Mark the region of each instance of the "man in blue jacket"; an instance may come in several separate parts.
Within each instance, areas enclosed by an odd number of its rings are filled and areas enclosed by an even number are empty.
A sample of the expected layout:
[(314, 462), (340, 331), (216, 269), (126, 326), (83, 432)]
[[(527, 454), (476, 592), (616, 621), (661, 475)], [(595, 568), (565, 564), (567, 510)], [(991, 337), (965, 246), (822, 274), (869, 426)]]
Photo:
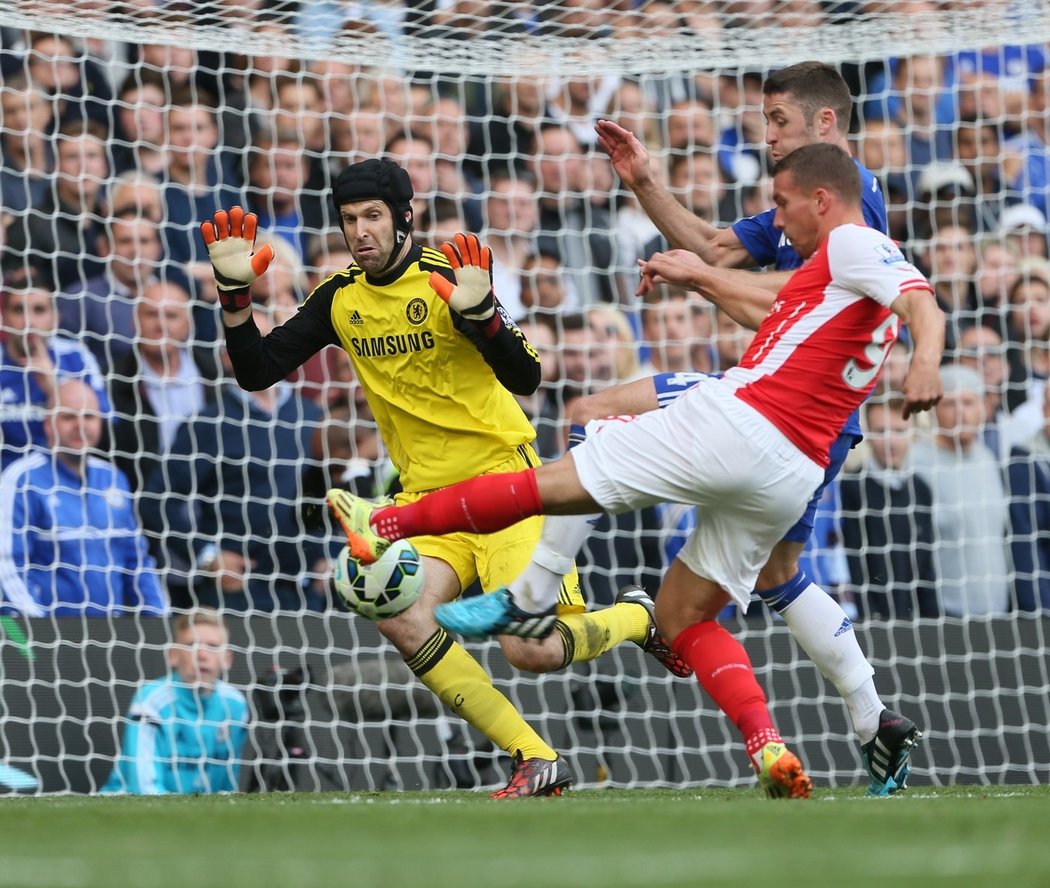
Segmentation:
[(143, 795), (237, 791), (241, 752), (247, 735), (248, 709), (245, 695), (222, 678), (233, 662), (226, 629), (219, 613), (207, 607), (178, 616), (173, 626), (173, 642), (167, 656), (172, 671), (166, 676), (143, 684), (133, 698), (127, 716), (119, 757), (111, 774), (101, 792)]
[(0, 476), (0, 611), (21, 613), (27, 616), (109, 616), (132, 612), (155, 616), (167, 614), (168, 603), (134, 510), (127, 479), (119, 469), (92, 453), (102, 436), (102, 420), (97, 395), (85, 381), (67, 378), (56, 385), (43, 426), (46, 444), (11, 463)]

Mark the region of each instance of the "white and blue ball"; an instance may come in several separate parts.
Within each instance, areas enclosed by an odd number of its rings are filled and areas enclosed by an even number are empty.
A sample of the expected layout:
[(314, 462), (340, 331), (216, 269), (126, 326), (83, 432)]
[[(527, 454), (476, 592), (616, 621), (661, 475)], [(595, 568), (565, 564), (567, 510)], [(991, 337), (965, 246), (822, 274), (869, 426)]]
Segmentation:
[(395, 541), (373, 564), (365, 565), (353, 558), (347, 546), (343, 548), (336, 559), (333, 571), (333, 580), (336, 589), (354, 613), (371, 620), (380, 620), (393, 617), (403, 612), (419, 598), (423, 589), (424, 573), (419, 553), (409, 540)]

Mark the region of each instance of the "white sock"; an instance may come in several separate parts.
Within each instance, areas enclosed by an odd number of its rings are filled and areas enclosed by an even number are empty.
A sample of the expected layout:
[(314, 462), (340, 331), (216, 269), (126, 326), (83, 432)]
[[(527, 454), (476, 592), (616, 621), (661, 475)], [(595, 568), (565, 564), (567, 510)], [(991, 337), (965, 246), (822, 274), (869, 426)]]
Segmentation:
[(517, 606), (530, 613), (542, 613), (556, 604), (563, 579), (573, 568), (576, 556), (600, 515), (558, 515), (545, 517), (541, 537), (534, 550), (530, 563), (524, 570), (509, 586), (510, 593)]
[(846, 703), (855, 730), (863, 744), (870, 741), (875, 735), (883, 705), (876, 692), (872, 678), (874, 670), (861, 649), (851, 622), (839, 604), (817, 585), (811, 583), (780, 613), (796, 640), (828, 681), (834, 685)]
[(843, 696), (850, 713), (857, 734), (862, 745), (866, 744), (875, 738), (879, 725), (880, 716), (885, 707), (876, 690), (873, 679), (868, 678), (861, 686), (851, 693)]

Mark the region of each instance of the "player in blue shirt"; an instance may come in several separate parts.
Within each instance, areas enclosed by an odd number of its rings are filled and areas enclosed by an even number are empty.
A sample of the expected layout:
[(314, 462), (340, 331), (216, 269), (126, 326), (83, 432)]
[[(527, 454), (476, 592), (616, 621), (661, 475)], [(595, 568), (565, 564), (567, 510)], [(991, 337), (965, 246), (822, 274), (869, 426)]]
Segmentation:
[(148, 794), (236, 792), (249, 715), (245, 695), (222, 679), (232, 664), (232, 653), (228, 648), (227, 632), (218, 611), (203, 607), (175, 619), (172, 645), (168, 653), (171, 674), (141, 685), (130, 704), (118, 759), (101, 793)]

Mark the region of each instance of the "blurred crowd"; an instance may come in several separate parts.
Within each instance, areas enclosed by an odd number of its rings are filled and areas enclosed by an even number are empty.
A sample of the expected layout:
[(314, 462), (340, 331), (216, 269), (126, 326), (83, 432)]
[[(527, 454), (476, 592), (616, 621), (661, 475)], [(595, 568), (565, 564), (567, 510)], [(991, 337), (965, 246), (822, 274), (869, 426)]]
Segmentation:
[[(282, 322), (325, 277), (351, 263), (328, 196), (333, 175), (348, 163), (381, 155), (406, 166), (415, 190), (415, 237), (435, 247), (459, 231), (476, 231), (494, 252), (496, 295), (542, 357), (544, 382), (520, 404), (538, 429), (538, 451), (548, 459), (564, 449), (566, 406), (580, 394), (656, 372), (720, 372), (739, 360), (752, 335), (697, 294), (665, 287), (638, 299), (636, 261), (667, 246), (595, 144), (594, 122), (609, 117), (642, 138), (666, 186), (693, 213), (719, 225), (772, 207), (761, 88), (768, 68), (638, 75), (572, 76), (572, 60), (548, 75), (455, 76), (332, 61), (61, 36), (4, 27), (0, 29), (0, 468), (0, 604), (27, 615), (165, 612), (202, 603), (230, 610), (332, 608), (327, 578), (337, 543), (320, 505), (326, 487), (344, 484), (370, 495), (389, 492), (397, 482), (345, 354), (331, 347), (278, 388), (246, 394), (229, 377), (212, 274), (197, 224), (238, 203), (260, 216), (259, 243), (273, 244), (278, 261), (252, 286), (260, 328)], [(828, 498), (806, 569), (863, 617), (969, 616), (1050, 609), (1050, 263), (1048, 259), (1050, 84), (1046, 47), (1019, 42), (938, 56), (887, 58), (843, 67), (856, 99), (855, 154), (883, 184), (892, 234), (930, 278), (948, 319), (947, 394), (929, 429), (902, 420), (898, 396), (908, 343), (899, 344), (865, 413), (868, 440)], [(704, 2), (565, 0), (556, 3), (412, 2), (93, 3), (95, 9), (162, 7), (171, 22), (222, 27), (238, 10), (263, 45), (334, 37), (483, 39), (516, 35), (629, 38), (682, 33), (708, 39), (757, 24), (804, 29), (889, 9), (923, 15), (959, 3)], [(584, 554), (591, 599), (608, 603), (624, 582), (654, 583), (684, 526), (679, 509), (606, 520)], [(91, 450), (93, 470), (73, 478), (45, 454)], [(97, 426), (57, 421), (86, 410), (99, 414)], [(80, 496), (38, 495), (81, 487)]]

